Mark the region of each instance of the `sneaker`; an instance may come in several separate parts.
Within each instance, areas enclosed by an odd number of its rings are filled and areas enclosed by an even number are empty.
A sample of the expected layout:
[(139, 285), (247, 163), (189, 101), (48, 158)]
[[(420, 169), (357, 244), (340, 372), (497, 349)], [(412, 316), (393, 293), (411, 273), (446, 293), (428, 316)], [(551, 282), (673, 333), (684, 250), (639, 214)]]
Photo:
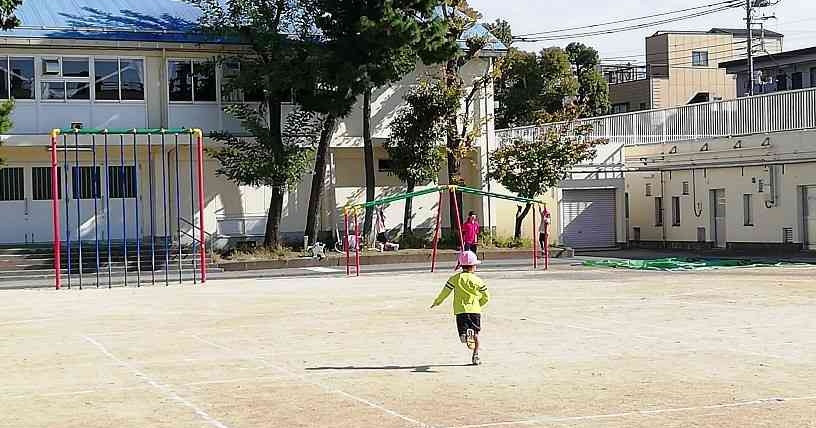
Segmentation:
[(472, 364), (475, 365), (480, 365), (481, 363), (480, 357), (479, 357), (478, 353), (472, 355)]
[(474, 349), (475, 347), (475, 334), (474, 330), (470, 329), (466, 329), (466, 344), (469, 349)]

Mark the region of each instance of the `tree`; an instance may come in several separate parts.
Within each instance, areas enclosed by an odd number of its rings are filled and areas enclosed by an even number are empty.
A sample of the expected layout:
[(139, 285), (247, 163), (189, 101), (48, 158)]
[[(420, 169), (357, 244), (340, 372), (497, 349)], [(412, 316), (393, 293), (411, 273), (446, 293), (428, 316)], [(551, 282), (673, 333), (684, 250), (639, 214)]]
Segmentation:
[[(225, 132), (211, 133), (210, 137), (223, 144), (223, 148), (209, 150), (210, 155), (219, 161), (220, 165), (216, 173), (242, 185), (271, 187), (274, 193), (283, 193), (288, 189), (299, 184), (303, 174), (311, 165), (321, 125), (313, 113), (299, 110), (294, 111), (287, 116), (279, 143), (268, 131), (269, 127), (265, 108), (255, 109), (240, 103), (226, 107), (227, 112), (240, 120), (244, 128), (252, 134), (253, 138), (244, 138)], [(281, 219), (282, 204), (270, 205), (269, 218)], [(276, 245), (272, 243), (265, 245)]]
[(577, 95), (578, 82), (574, 75), (566, 52), (558, 47), (544, 48), (538, 55), (532, 53), (511, 49), (502, 64), (496, 87), (496, 98), (499, 104), (497, 111), (497, 127), (501, 128), (531, 125), (537, 123), (542, 115), (556, 113), (562, 109), (566, 100)]
[(578, 82), (577, 103), (582, 106), (581, 117), (593, 117), (608, 114), (610, 107), (608, 83), (598, 69), (600, 58), (596, 49), (574, 41), (567, 46), (566, 51)]
[(6, 31), (14, 28), (20, 25), (20, 20), (16, 16), (14, 12), (22, 4), (22, 0), (0, 0), (0, 30)]
[[(448, 183), (455, 185), (466, 185), (461, 174), (461, 162), (471, 154), (475, 140), (479, 137), (483, 121), (476, 121), (472, 111), (478, 92), (491, 83), (494, 77), (493, 70), (488, 66), (483, 75), (472, 80), (470, 89), (466, 90), (465, 83), (462, 74), (462, 68), (472, 60), (478, 56), (489, 40), (486, 35), (477, 35), (470, 31), (481, 17), (480, 13), (469, 6), (466, 0), (442, 0), (441, 5), (442, 15), (448, 26), (447, 39), (452, 43), (464, 42), (464, 47), (457, 54), (446, 61), (444, 69), (444, 81), (446, 94), (459, 100), (457, 107), (446, 114), (445, 122)], [(460, 208), (459, 216), (461, 217), (462, 201), (462, 192), (455, 192), (456, 201), (451, 197), (449, 202), (450, 224), (456, 224), (457, 213), (456, 206)]]
[[(364, 163), (367, 203), (375, 198), (374, 148), (371, 133), (371, 100), (373, 88), (386, 85), (399, 80), (415, 67), (420, 58), (426, 63), (440, 62), (456, 53), (457, 45), (443, 38), (447, 31), (444, 22), (433, 15), (436, 0), (394, 0), (386, 2), (379, 0), (314, 0), (318, 26), (322, 32), (333, 52), (355, 71), (350, 77), (356, 79), (348, 86), (363, 89), (357, 95), (363, 95), (363, 127)], [(364, 216), (363, 235), (368, 236), (372, 228), (373, 209), (368, 207)]]
[(506, 21), (501, 19), (497, 19), (494, 23), (485, 24), (485, 26), (490, 32), (492, 34), (508, 48), (508, 49), (512, 47), (513, 42), (513, 38), (512, 31), (510, 24)]
[[(20, 21), (14, 14), (15, 9), (22, 4), (22, 0), (0, 0), (0, 30), (6, 31), (11, 29), (20, 25)], [(11, 114), (14, 108), (14, 100), (10, 99), (0, 103), (0, 134), (5, 134), (10, 131), (13, 126), (11, 119)], [(0, 166), (4, 162), (0, 159)]]
[[(443, 84), (437, 80), (422, 80), (417, 87), (411, 89), (404, 97), (406, 104), (398, 113), (391, 125), (391, 137), (385, 143), (385, 148), (391, 161), (392, 173), (406, 183), (407, 193), (413, 193), (417, 184), (437, 178), (444, 155), (439, 144), (445, 136), (445, 128), (444, 119), (450, 110), (454, 109), (459, 100), (447, 96)], [(412, 198), (406, 198), (405, 203), (403, 226), (403, 236), (409, 236), (412, 232)]]
[(227, 112), (237, 117), (255, 140), (250, 143), (227, 133), (219, 133), (216, 138), (226, 146), (219, 160), (224, 160), (220, 170), (223, 175), (242, 183), (262, 183), (271, 187), (271, 192), (264, 241), (264, 247), (280, 247), (279, 229), (285, 188), (292, 183), (289, 178), (303, 174), (303, 150), (286, 141), (282, 128), (282, 103), (291, 101), (293, 92), (306, 91), (313, 87), (315, 79), (310, 60), (313, 55), (314, 26), (307, 7), (298, 0), (285, 1), (239, 0), (189, 0), (203, 12), (198, 24), (205, 32), (246, 43), (247, 49), (223, 56), (220, 61), (240, 64), (235, 74), (226, 84), (228, 93), (239, 92), (244, 101), (227, 107)]
[[(569, 107), (563, 112), (552, 117), (560, 123), (545, 125), (545, 131), (538, 138), (530, 139), (516, 138), (492, 153), (488, 177), (499, 182), (508, 190), (524, 198), (534, 199), (543, 194), (550, 188), (557, 186), (560, 181), (566, 178), (569, 172), (574, 166), (595, 156), (595, 146), (603, 142), (588, 137), (591, 131), (591, 126), (578, 126), (573, 122), (579, 112), (577, 107)], [(516, 214), (514, 235), (517, 240), (521, 237), (522, 223), (532, 205), (527, 203), (523, 208), (519, 207)]]

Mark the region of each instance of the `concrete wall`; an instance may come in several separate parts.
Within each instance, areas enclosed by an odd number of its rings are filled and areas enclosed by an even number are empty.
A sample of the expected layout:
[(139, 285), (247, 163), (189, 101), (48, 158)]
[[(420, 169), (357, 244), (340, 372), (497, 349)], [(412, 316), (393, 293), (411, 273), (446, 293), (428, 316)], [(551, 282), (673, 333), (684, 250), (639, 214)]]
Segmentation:
[(637, 111), (652, 108), (651, 90), (651, 86), (656, 79), (644, 79), (639, 80), (609, 85), (609, 92), (610, 102), (612, 105), (621, 104), (628, 104), (628, 111)]
[[(793, 228), (794, 243), (802, 243), (804, 238), (801, 197), (801, 187), (816, 184), (816, 160), (810, 148), (816, 139), (816, 131), (811, 130), (734, 138), (713, 139), (706, 141), (632, 147), (626, 147), (627, 164), (651, 170), (626, 174), (626, 188), (630, 202), (630, 227), (640, 227), (642, 241), (664, 241), (675, 242), (697, 242), (697, 227), (706, 228), (706, 240), (713, 241), (710, 194), (711, 189), (724, 189), (727, 201), (726, 218), (726, 239), (729, 244), (783, 244), (783, 228)], [(655, 197), (664, 197), (664, 227), (655, 226)], [(746, 194), (752, 195), (753, 225), (745, 225), (743, 199)], [(672, 197), (680, 197), (681, 211), (680, 225), (672, 226)], [(770, 187), (772, 170), (776, 172), (779, 185), (775, 197)], [(683, 194), (684, 182), (688, 183), (688, 194)], [(647, 183), (651, 188), (651, 196), (646, 195)], [(700, 151), (706, 143), (708, 151)]]

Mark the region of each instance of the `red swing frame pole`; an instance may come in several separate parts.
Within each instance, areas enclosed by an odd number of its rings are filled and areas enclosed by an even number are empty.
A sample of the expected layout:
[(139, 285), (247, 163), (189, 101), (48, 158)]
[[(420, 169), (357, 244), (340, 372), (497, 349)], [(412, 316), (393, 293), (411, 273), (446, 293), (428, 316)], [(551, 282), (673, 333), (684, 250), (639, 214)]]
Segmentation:
[(344, 208), (344, 235), (343, 239), (346, 258), (346, 266), (347, 276), (351, 275), (350, 274), (350, 259), (349, 234), (349, 219), (348, 210)]
[(201, 271), (200, 273), (202, 285), (206, 283), (207, 275), (206, 252), (206, 247), (204, 223), (205, 200), (204, 179), (204, 169), (203, 132), (199, 129), (194, 129), (193, 132), (196, 136), (197, 154), (198, 161), (197, 170), (199, 218), (199, 259)]
[(437, 255), (438, 243), (441, 221), (441, 211), (443, 200), (443, 193), (441, 190), (439, 193), (438, 205), (434, 232), (432, 256), (431, 267), (432, 274), (435, 270), (436, 259)]
[(533, 268), (536, 269), (537, 267), (537, 260), (538, 256), (537, 252), (538, 250), (537, 246), (536, 213), (538, 206), (535, 206), (532, 211), (532, 236), (533, 234), (532, 248)]
[(53, 130), (51, 133), (51, 179), (53, 234), (54, 269), (55, 273), (55, 289), (58, 290), (61, 288), (61, 250), (60, 223), (59, 197), (58, 174), (57, 142), (58, 140), (59, 130)]
[(359, 226), (357, 209), (354, 212), (355, 236), (355, 254), (356, 276), (360, 276), (360, 247), (361, 247)]
[(465, 252), (465, 245), (464, 243), (462, 225), (460, 211), (458, 202), (458, 198), (456, 196), (456, 186), (450, 186), (450, 196), (453, 200), (456, 218), (458, 230), (460, 241), (460, 251)]

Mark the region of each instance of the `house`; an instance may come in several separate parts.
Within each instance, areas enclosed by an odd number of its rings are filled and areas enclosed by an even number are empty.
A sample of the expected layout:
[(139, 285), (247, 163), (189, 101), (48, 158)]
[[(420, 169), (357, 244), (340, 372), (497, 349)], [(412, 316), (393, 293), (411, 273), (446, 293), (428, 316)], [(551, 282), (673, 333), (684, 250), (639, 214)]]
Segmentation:
[[(756, 56), (753, 61), (755, 70), (754, 89), (754, 94), (764, 94), (782, 91), (816, 87), (816, 47), (800, 49)], [(736, 75), (736, 89), (739, 96), (747, 96), (750, 83), (749, 66), (746, 58), (722, 63), (719, 65), (730, 75)]]
[[(53, 128), (202, 128), (205, 133), (220, 130), (242, 131), (238, 122), (223, 112), (224, 105), (241, 100), (241, 94), (226, 93), (222, 88), (232, 65), (215, 66), (209, 59), (245, 47), (195, 33), (199, 10), (183, 1), (165, 0), (134, 2), (125, 0), (53, 2), (26, 0), (17, 13), (23, 26), (1, 34), (4, 43), (0, 51), (0, 98), (15, 98), (14, 127), (5, 137), (0, 154), (5, 163), (0, 171), (0, 208), (6, 220), (0, 223), (0, 244), (38, 243), (51, 241), (49, 133)], [(196, 208), (188, 172), (192, 168), (189, 138), (152, 136), (123, 141), (129, 150), (120, 150), (118, 137), (108, 141), (104, 137), (67, 136), (66, 142), (81, 149), (69, 152), (77, 158), (66, 160), (65, 151), (59, 152), (63, 237), (69, 232), (83, 240), (164, 239), (182, 242), (202, 215), (206, 231), (216, 244), (263, 237), (270, 189), (237, 185), (216, 174), (217, 161), (207, 158), (204, 167), (206, 190), (205, 206)], [(319, 224), (326, 235), (337, 229), (343, 218), (338, 218), (338, 208), (364, 199), (361, 105), (357, 105), (351, 114), (340, 123), (332, 139)], [(420, 67), (397, 83), (374, 91), (372, 128), (378, 167), (376, 175), (378, 197), (403, 191), (402, 183), (388, 173), (387, 157), (380, 143), (389, 136), (389, 124), (401, 104), (403, 95), (428, 69)], [(464, 172), (468, 186), (481, 187), (485, 149), (492, 136), (492, 93), (482, 90), (473, 114), (485, 130), (476, 142), (472, 162), (465, 163)], [(300, 242), (305, 224), (311, 173), (286, 195), (281, 229), (285, 238)], [(491, 69), (493, 56), (502, 55), (505, 47), (494, 40), (481, 56), (465, 66), (466, 85)], [(435, 217), (435, 198), (414, 200), (415, 226), (428, 228)], [(386, 208), (386, 228), (398, 227), (402, 219), (401, 203)], [(487, 208), (481, 198), (466, 198), (464, 209), (484, 213)], [(167, 211), (153, 209), (160, 197), (170, 202)], [(484, 27), (476, 25), (471, 32), (488, 34)], [(205, 137), (205, 145), (212, 148), (215, 142)]]
[[(646, 55), (644, 65), (633, 65), (629, 63), (613, 63), (603, 65), (601, 70), (608, 80), (613, 113), (621, 113), (727, 99), (736, 97), (733, 78), (718, 66), (722, 63), (741, 58), (747, 50), (748, 33), (746, 29), (713, 28), (707, 31), (660, 31), (646, 38)], [(774, 54), (782, 50), (783, 35), (772, 31), (754, 30), (755, 51)]]

